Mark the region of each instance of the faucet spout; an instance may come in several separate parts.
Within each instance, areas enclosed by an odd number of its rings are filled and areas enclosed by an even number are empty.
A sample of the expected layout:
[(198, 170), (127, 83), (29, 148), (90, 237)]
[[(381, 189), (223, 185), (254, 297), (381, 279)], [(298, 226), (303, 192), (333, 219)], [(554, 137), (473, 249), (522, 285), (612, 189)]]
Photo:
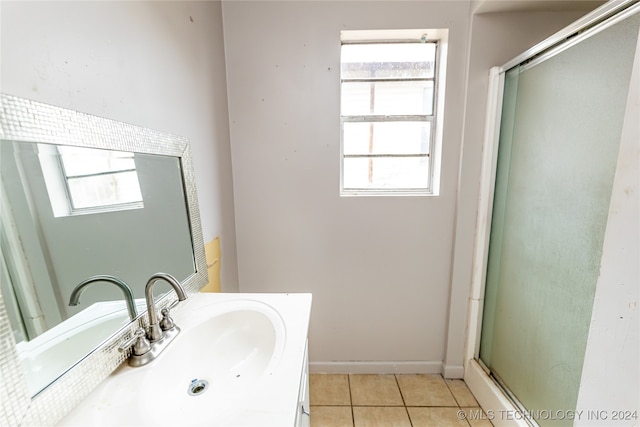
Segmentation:
[(88, 278), (79, 283), (73, 290), (70, 296), (69, 306), (77, 306), (79, 302), (80, 296), (90, 284), (101, 281), (112, 283), (121, 289), (124, 294), (130, 319), (133, 320), (137, 317), (137, 312), (134, 300), (134, 296), (130, 287), (123, 281), (113, 276), (105, 275), (96, 275)]
[(155, 283), (160, 280), (167, 281), (177, 295), (179, 301), (183, 301), (188, 297), (177, 279), (170, 274), (162, 273), (156, 273), (149, 279), (145, 287), (145, 295), (147, 307), (149, 324), (149, 328), (147, 336), (150, 342), (159, 341), (162, 337), (162, 331), (159, 325), (153, 294), (153, 288)]

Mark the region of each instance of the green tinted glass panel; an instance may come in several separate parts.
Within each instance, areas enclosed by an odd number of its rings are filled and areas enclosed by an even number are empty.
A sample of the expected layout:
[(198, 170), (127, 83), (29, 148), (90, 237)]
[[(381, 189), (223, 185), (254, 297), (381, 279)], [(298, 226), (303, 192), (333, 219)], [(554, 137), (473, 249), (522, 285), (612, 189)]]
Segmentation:
[[(513, 69), (507, 74), (498, 158), (498, 166), (489, 254), (480, 358), (529, 411), (574, 410), (576, 405), (609, 207), (610, 198), (640, 21), (640, 16), (635, 15), (526, 70)], [(573, 420), (537, 419), (540, 425), (573, 425)]]

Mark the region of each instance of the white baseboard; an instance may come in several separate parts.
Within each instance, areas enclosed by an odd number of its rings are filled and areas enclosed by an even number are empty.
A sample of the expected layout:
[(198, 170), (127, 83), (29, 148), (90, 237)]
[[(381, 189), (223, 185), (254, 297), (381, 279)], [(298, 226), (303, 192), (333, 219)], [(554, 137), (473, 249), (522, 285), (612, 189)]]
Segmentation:
[(523, 418), (520, 411), (518, 411), (511, 401), (480, 366), (477, 361), (472, 359), (468, 362), (465, 370), (464, 379), (468, 387), (486, 414), (489, 420), (497, 427), (531, 427)]
[(358, 361), (338, 361), (336, 362), (309, 362), (310, 373), (371, 374), (442, 374), (442, 361), (396, 361), (380, 362)]
[(444, 378), (451, 379), (462, 379), (464, 376), (464, 367), (461, 365), (447, 365), (443, 363), (442, 366), (442, 374)]

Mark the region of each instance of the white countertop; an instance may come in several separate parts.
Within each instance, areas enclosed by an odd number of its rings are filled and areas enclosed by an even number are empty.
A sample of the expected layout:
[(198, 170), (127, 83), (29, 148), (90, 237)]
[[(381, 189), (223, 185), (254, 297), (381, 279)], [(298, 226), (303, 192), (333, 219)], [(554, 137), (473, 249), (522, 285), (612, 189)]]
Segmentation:
[[(182, 328), (182, 334), (201, 323), (211, 313), (268, 307), (271, 312), (275, 311), (284, 325), (284, 341), (284, 345), (274, 357), (278, 359), (269, 372), (261, 377), (242, 400), (243, 407), (234, 413), (229, 413), (221, 420), (211, 418), (208, 408), (193, 406), (193, 400), (189, 402), (189, 410), (181, 409), (180, 402), (173, 402), (163, 399), (163, 390), (145, 390), (142, 398), (133, 391), (138, 390), (145, 377), (163, 375), (162, 371), (154, 372), (155, 361), (146, 366), (135, 368), (124, 365), (119, 368), (93, 391), (84, 401), (61, 420), (58, 426), (110, 426), (131, 420), (130, 426), (139, 425), (163, 425), (157, 418), (140, 416), (140, 401), (148, 399), (151, 392), (153, 403), (157, 402), (158, 412), (171, 414), (172, 424), (178, 415), (185, 425), (200, 425), (232, 427), (286, 427), (295, 425), (299, 389), (305, 354), (312, 298), (311, 294), (290, 294), (196, 293), (178, 305), (171, 313), (175, 323)], [(171, 346), (181, 345), (180, 336), (168, 346), (166, 352), (171, 352)], [(231, 408), (238, 403), (229, 402)], [(207, 415), (200, 417), (200, 410)], [(132, 395), (127, 395), (128, 389)], [(132, 415), (128, 417), (129, 410)]]

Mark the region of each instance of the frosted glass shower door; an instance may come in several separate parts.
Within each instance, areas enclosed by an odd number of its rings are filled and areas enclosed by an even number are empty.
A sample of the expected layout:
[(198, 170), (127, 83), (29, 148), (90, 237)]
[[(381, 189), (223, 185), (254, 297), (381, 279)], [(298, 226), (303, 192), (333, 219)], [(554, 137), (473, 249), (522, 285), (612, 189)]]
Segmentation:
[(635, 14), (551, 57), (536, 64), (522, 64), (506, 73), (494, 202), (488, 259), (480, 353), (480, 359), (540, 425), (572, 425), (572, 420), (549, 420), (544, 411), (575, 411), (600, 262), (621, 133), (640, 21), (640, 14)]

